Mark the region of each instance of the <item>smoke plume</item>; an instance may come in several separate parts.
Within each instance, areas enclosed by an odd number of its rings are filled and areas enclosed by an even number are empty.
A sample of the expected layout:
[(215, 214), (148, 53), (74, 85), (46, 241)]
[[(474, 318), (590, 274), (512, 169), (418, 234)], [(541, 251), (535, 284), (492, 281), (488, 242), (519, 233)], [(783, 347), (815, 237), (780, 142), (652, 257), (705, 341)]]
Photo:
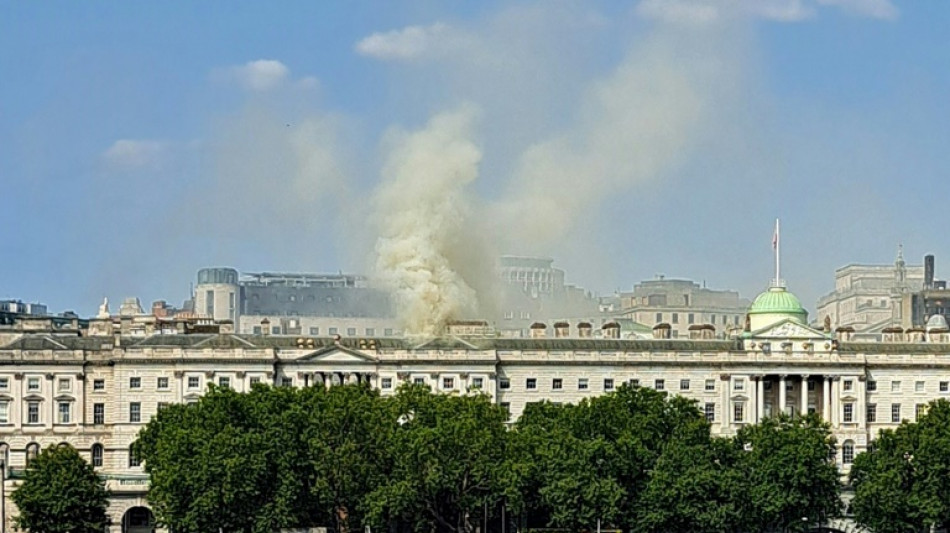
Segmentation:
[(472, 106), (463, 108), (435, 115), (420, 132), (397, 134), (382, 172), (382, 179), (375, 198), (380, 235), (377, 241), (377, 277), (393, 292), (393, 300), (407, 335), (432, 336), (439, 334), (448, 320), (473, 311), (477, 308), (476, 293), (450, 261), (455, 248), (466, 246), (462, 236), (471, 205), (467, 199), (466, 186), (477, 178), (481, 152), (471, 139), (471, 132), (476, 113)]

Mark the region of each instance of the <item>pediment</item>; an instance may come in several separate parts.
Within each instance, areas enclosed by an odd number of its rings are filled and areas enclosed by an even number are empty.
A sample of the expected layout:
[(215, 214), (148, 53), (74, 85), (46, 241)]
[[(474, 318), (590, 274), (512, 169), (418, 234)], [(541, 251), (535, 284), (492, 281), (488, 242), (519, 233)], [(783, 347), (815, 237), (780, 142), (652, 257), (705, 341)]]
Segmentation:
[(783, 339), (819, 339), (823, 340), (828, 338), (824, 332), (795, 322), (790, 319), (786, 319), (776, 324), (771, 325), (751, 333), (750, 338)]
[(359, 351), (347, 348), (343, 346), (334, 344), (309, 353), (298, 359), (302, 361), (344, 363), (375, 363), (376, 359)]

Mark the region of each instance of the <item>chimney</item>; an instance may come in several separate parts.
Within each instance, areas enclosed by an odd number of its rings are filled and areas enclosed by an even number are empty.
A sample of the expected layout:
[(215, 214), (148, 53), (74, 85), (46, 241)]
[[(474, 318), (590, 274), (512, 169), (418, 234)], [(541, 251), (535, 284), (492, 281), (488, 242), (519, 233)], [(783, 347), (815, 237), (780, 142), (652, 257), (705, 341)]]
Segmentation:
[(835, 335), (836, 339), (840, 342), (846, 342), (850, 341), (854, 332), (854, 328), (849, 326), (835, 328)]
[(603, 338), (610, 339), (620, 339), (620, 333), (621, 329), (619, 323), (612, 321), (603, 325), (601, 329), (602, 329)]
[(545, 338), (546, 334), (546, 330), (547, 326), (545, 324), (538, 322), (534, 322), (530, 327), (530, 338)]
[(265, 317), (265, 318), (261, 320), (260, 325), (261, 323), (261, 329), (262, 335), (269, 335), (270, 333), (270, 323), (269, 319)]
[(924, 256), (924, 289), (928, 289), (933, 288), (934, 278), (934, 255), (930, 254)]
[(577, 324), (578, 333), (579, 338), (590, 338), (592, 335), (592, 325), (588, 322), (581, 322)]
[(569, 323), (565, 322), (557, 322), (553, 324), (554, 332), (556, 338), (564, 338), (569, 337), (570, 333), (570, 328)]

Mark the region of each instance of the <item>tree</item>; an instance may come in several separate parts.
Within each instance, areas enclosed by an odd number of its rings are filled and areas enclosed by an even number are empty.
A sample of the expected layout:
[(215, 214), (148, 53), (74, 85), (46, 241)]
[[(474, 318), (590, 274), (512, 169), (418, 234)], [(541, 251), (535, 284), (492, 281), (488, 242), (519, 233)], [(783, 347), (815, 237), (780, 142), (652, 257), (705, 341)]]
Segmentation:
[(418, 532), (470, 532), (494, 511), (501, 499), (506, 451), (506, 412), (484, 395), (455, 395), (433, 394), (426, 387), (406, 384), (388, 401), (395, 416), (388, 451), (392, 461), (381, 484), (365, 498), (363, 508), (369, 522), (378, 528), (395, 526)]
[(824, 521), (840, 513), (841, 501), (837, 467), (829, 459), (835, 448), (835, 439), (831, 436), (829, 425), (814, 414), (792, 417), (782, 414), (777, 417), (765, 418), (760, 424), (743, 427), (735, 437), (734, 444), (737, 451), (741, 450), (736, 466), (742, 484), (740, 488), (745, 495), (742, 501), (746, 507), (740, 511), (751, 520), (749, 524), (759, 531), (775, 531), (802, 530), (812, 524)]
[(905, 531), (928, 531), (931, 526), (940, 527), (950, 523), (950, 436), (950, 402), (942, 399), (929, 403), (927, 412), (915, 423), (904, 421), (896, 430), (883, 430), (866, 451), (856, 457), (850, 475), (850, 480), (856, 491), (850, 507), (858, 523), (882, 533)]
[(103, 531), (107, 522), (106, 511), (109, 496), (103, 480), (99, 478), (91, 465), (84, 460), (73, 447), (67, 445), (47, 447), (29, 464), (22, 485), (10, 496), (20, 512), (14, 519), (18, 528), (26, 529), (33, 533), (99, 533)]

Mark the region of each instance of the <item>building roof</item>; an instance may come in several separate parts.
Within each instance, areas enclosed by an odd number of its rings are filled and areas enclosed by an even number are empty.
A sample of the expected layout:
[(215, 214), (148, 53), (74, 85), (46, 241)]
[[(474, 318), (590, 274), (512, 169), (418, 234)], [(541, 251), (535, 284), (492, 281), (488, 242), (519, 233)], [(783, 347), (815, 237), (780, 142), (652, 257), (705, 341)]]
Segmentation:
[(803, 307), (799, 299), (785, 288), (780, 286), (773, 286), (766, 291), (758, 295), (749, 309), (748, 313), (751, 315), (760, 314), (785, 314), (797, 317), (803, 317), (807, 316), (807, 312)]

